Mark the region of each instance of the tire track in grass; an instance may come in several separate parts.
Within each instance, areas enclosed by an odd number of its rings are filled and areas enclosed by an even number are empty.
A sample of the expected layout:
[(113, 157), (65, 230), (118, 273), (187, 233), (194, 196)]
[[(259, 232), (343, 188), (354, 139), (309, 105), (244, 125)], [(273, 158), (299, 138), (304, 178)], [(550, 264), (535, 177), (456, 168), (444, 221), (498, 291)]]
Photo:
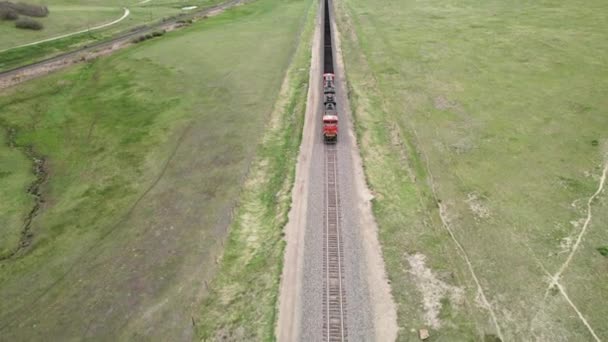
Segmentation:
[[(571, 300), (567, 294), (564, 287), (558, 282), (554, 284), (557, 287), (568, 303), (576, 313), (583, 323), (588, 329), (597, 342), (601, 342), (601, 341), (592, 328), (581, 312)], [(536, 263), (545, 273), (550, 279), (552, 277), (551, 273), (547, 270), (538, 258), (533, 254)], [(538, 313), (542, 310), (542, 306), (534, 316), (532, 320), (534, 320), (538, 315)], [(526, 244), (526, 247), (533, 253), (533, 251), (530, 246)]]
[[(587, 216), (583, 226), (577, 237), (576, 241), (570, 253), (567, 258), (555, 274), (551, 274), (543, 267), (549, 278), (550, 282), (545, 291), (543, 302), (546, 300), (551, 290), (557, 288), (564, 298), (576, 313), (579, 318), (597, 342), (601, 341), (589, 323), (585, 318), (581, 312), (572, 301), (569, 297), (563, 285), (559, 281), (562, 275), (568, 267), (580, 245), (584, 236), (587, 231), (592, 219), (592, 204), (597, 197), (603, 190), (606, 180), (608, 172), (608, 160), (604, 165), (604, 166), (597, 190), (589, 198), (587, 202)], [(538, 315), (538, 311), (533, 319)]]
[[(457, 247), (468, 268), (477, 288), (477, 292), (482, 302), (484, 307), (489, 313), (496, 330), (496, 335), (501, 341), (505, 341), (496, 315), (490, 303), (487, 298), (466, 251), (453, 232), (449, 223), (449, 221), (446, 215), (446, 209), (442, 202), (439, 199), (437, 195), (436, 188), (433, 175), (431, 171), (429, 161), (427, 156), (422, 149), (417, 149), (423, 157), (425, 161), (426, 170), (429, 177), (429, 181), (433, 197), (439, 209), (439, 215), (443, 226), (448, 232), (451, 238)], [(417, 132), (414, 128), (413, 131), (417, 141), (420, 141)]]
[[(142, 201), (156, 186), (164, 176), (178, 150), (187, 134), (191, 131), (193, 125), (188, 125), (180, 134), (175, 146), (168, 157), (161, 171), (153, 181), (131, 206), (128, 212), (112, 225), (109, 230), (99, 237), (96, 243), (89, 252), (84, 254), (79, 257), (68, 267), (66, 271), (62, 274), (51, 284), (42, 290), (42, 292), (31, 301), (29, 305), (30, 307), (28, 312), (33, 311), (33, 305), (37, 303), (48, 294), (69, 275), (73, 272), (85, 257), (89, 257), (93, 254), (90, 253), (102, 245), (102, 242), (123, 223), (129, 218)], [(11, 325), (15, 322), (18, 315), (29, 309), (25, 306), (20, 309), (18, 309), (11, 315), (15, 318), (0, 326), (0, 331)], [(93, 258), (97, 258), (103, 251), (103, 248), (95, 254)]]
[[(556, 283), (556, 286), (562, 294), (568, 303), (576, 313), (577, 315), (588, 329), (596, 341), (601, 341), (597, 336), (593, 330), (590, 325), (576, 306), (570, 299), (566, 292), (564, 287), (560, 283)], [(524, 240), (515, 239), (515, 241), (519, 241), (522, 245), (528, 249), (538, 267), (546, 274), (549, 279), (551, 279), (552, 275), (537, 256), (531, 246), (523, 241)], [(542, 310), (544, 306), (541, 302), (538, 309), (534, 315), (531, 319), (528, 326), (530, 330), (534, 330), (533, 329), (534, 322), (539, 314)], [(513, 232), (511, 233), (516, 236)]]
[(588, 322), (582, 314), (571, 300), (567, 294), (564, 287), (558, 282), (556, 282), (555, 285), (559, 290), (560, 292), (569, 304), (574, 310), (577, 314), (579, 318), (587, 328), (597, 342), (601, 342), (601, 341), (592, 328)]
[(574, 255), (579, 247), (583, 237), (588, 229), (588, 227), (592, 219), (592, 204), (595, 199), (602, 192), (605, 182), (608, 171), (608, 160), (604, 166), (597, 190), (587, 201), (587, 216), (583, 226), (572, 249), (565, 262), (561, 266), (557, 272), (551, 276), (551, 281), (545, 292), (545, 299), (552, 287), (558, 285), (559, 279), (567, 268), (572, 260)]

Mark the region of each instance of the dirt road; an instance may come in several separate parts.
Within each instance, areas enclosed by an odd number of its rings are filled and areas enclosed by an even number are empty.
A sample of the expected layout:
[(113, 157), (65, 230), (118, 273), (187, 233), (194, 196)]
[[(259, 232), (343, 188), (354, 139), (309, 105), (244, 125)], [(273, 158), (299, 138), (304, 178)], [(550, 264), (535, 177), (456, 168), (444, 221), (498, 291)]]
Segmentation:
[[(278, 341), (323, 341), (323, 289), (324, 285), (323, 248), (323, 222), (325, 175), (325, 145), (321, 136), (322, 90), (321, 76), (323, 71), (321, 16), (319, 16), (313, 46), (308, 104), (302, 144), (296, 174), (296, 180), (293, 191), (293, 204), (286, 230), (287, 245), (280, 297), (280, 311), (277, 329)], [(351, 341), (392, 341), (397, 337), (396, 311), (386, 278), (380, 246), (377, 237), (377, 227), (371, 211), (370, 193), (366, 186), (360, 158), (352, 125), (350, 108), (347, 97), (343, 65), (336, 26), (332, 21), (332, 30), (334, 34), (334, 47), (337, 101), (341, 129), (337, 146), (337, 166), (341, 215), (339, 224), (343, 247), (345, 296), (347, 308), (346, 323), (347, 339)]]

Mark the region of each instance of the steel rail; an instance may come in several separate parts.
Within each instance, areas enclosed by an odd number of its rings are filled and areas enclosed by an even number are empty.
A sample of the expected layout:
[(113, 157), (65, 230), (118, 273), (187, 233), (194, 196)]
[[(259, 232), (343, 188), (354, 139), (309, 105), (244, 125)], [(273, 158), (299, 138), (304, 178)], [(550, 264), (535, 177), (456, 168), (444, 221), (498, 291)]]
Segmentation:
[(324, 255), (323, 259), (324, 271), (324, 290), (323, 297), (324, 309), (323, 332), (324, 340), (328, 342), (339, 341), (347, 341), (346, 316), (346, 305), (344, 284), (343, 243), (341, 238), (339, 185), (338, 178), (338, 169), (337, 146), (333, 145), (325, 145), (325, 150), (324, 215)]

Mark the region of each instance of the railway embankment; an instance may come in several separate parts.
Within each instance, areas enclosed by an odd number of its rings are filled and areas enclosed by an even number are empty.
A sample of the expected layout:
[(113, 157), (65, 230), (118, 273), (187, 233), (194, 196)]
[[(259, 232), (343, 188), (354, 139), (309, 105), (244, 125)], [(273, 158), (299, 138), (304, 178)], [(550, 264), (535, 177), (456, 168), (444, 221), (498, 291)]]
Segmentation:
[[(394, 340), (397, 333), (396, 314), (387, 280), (375, 222), (370, 205), (371, 196), (366, 186), (352, 123), (338, 33), (332, 18), (333, 10), (331, 1), (322, 1), (312, 58), (307, 116), (294, 189), (294, 203), (287, 227), (287, 246), (281, 291), (281, 301), (277, 334), (279, 341), (306, 340), (325, 341)], [(336, 142), (325, 142), (322, 119), (329, 109), (324, 103), (326, 91), (335, 92), (335, 106), (340, 128)]]

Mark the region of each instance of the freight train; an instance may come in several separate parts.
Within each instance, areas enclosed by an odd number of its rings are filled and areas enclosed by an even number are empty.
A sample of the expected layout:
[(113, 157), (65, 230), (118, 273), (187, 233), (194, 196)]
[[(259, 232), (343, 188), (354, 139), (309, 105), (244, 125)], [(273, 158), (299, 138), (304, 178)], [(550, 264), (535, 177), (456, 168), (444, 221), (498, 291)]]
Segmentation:
[(324, 67), (323, 82), (323, 91), (324, 107), (322, 119), (323, 123), (322, 133), (325, 143), (336, 143), (338, 139), (338, 119), (335, 80), (332, 42), (331, 25), (328, 1), (325, 1), (324, 22), (324, 53), (323, 55), (324, 59), (323, 63)]
[(323, 120), (323, 138), (326, 143), (336, 143), (338, 136), (338, 115), (336, 107), (334, 73), (325, 73), (323, 76), (324, 109), (322, 120)]

